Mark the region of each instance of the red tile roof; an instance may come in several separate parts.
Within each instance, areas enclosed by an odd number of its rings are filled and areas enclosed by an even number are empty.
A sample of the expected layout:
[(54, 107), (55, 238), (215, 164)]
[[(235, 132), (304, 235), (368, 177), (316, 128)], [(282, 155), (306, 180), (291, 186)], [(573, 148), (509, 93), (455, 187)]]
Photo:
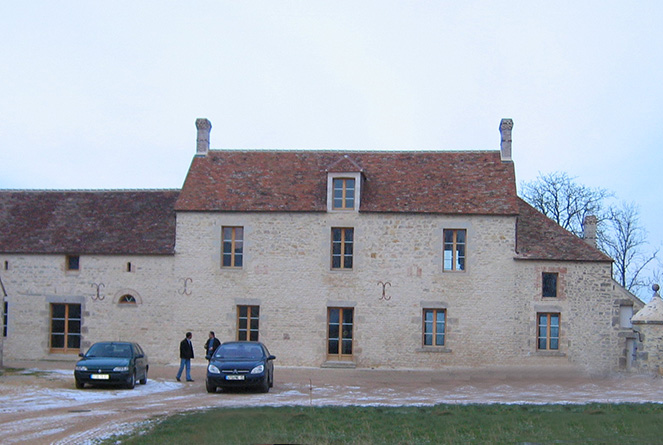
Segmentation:
[(516, 247), (517, 259), (538, 260), (583, 261), (613, 262), (611, 258), (596, 248), (591, 246), (575, 235), (564, 229), (520, 198), (517, 198), (520, 210), (517, 221), (516, 234), (517, 232)]
[(76, 254), (174, 254), (175, 234), (175, 216), (174, 207), (179, 191), (0, 191), (0, 253)]
[(398, 212), (481, 215), (517, 215), (516, 240), (516, 258), (531, 260), (590, 261), (611, 262), (609, 257), (551, 221), (516, 195), (513, 163), (501, 161), (499, 152), (359, 152), (211, 151), (207, 157), (195, 157), (182, 191), (0, 191), (0, 253), (50, 254), (174, 254), (176, 222), (175, 211), (265, 211), (326, 212), (327, 172), (362, 172), (364, 179), (360, 211), (365, 212)]
[(364, 179), (360, 212), (396, 212), (458, 214), (515, 215), (518, 211), (513, 162), (501, 162), (500, 151), (430, 152), (345, 152), (323, 151), (213, 151), (206, 156), (194, 158), (176, 206), (177, 211), (257, 211), (324, 212), (327, 207), (327, 171), (339, 172), (341, 167), (351, 172), (363, 171)]

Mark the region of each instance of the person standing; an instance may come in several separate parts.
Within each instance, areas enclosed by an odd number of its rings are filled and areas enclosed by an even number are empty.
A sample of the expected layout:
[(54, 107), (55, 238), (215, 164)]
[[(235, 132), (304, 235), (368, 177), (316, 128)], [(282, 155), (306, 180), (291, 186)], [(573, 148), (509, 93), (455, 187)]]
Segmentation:
[(209, 337), (204, 346), (206, 354), (206, 359), (209, 361), (213, 355), (216, 349), (220, 346), (220, 342), (215, 336), (214, 330), (209, 332)]
[(180, 358), (181, 360), (179, 369), (176, 377), (177, 381), (181, 381), (180, 379), (183, 371), (186, 367), (186, 382), (192, 382), (194, 381), (191, 377), (190, 373), (191, 361), (194, 357), (193, 347), (191, 341), (192, 333), (187, 331), (185, 339), (182, 340), (180, 344)]

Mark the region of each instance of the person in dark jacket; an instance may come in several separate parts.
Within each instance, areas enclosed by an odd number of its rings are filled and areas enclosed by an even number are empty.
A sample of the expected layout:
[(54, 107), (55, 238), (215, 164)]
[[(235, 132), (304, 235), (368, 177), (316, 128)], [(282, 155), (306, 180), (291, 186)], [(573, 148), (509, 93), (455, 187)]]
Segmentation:
[(214, 353), (216, 349), (220, 346), (220, 342), (215, 336), (215, 335), (214, 331), (210, 331), (208, 340), (206, 341), (204, 346), (206, 354), (206, 360), (210, 360)]
[(186, 367), (186, 381), (191, 382), (195, 381), (191, 377), (190, 373), (191, 361), (194, 357), (193, 347), (191, 342), (192, 334), (191, 332), (187, 332), (184, 340), (180, 344), (180, 358), (181, 360), (179, 369), (176, 377), (177, 381), (181, 381), (180, 379), (183, 371)]

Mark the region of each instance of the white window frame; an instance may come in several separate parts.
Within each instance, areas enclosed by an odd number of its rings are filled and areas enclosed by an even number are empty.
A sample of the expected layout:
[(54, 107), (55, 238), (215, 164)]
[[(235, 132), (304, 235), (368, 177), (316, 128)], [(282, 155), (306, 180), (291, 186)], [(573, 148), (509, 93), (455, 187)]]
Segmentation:
[[(348, 172), (344, 173), (340, 172), (336, 172), (332, 173), (328, 173), (327, 190), (327, 212), (358, 212), (360, 207), (361, 190), (362, 186), (361, 176), (361, 172)], [(354, 179), (355, 185), (354, 208), (348, 209), (347, 208), (341, 209), (336, 209), (333, 205), (334, 179)]]

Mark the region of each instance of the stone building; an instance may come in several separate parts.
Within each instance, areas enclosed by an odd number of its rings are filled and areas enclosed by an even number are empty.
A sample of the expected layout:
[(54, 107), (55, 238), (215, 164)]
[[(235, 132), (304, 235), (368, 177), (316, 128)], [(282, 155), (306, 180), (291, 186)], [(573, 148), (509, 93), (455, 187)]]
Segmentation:
[(192, 331), (201, 357), (207, 331), (214, 330), (221, 340), (258, 339), (266, 343), (281, 365), (328, 367), (514, 370), (604, 374), (628, 368), (627, 341), (637, 334), (622, 318), (639, 310), (643, 303), (611, 280), (611, 259), (539, 213), (517, 196), (514, 164), (511, 157), (511, 120), (501, 121), (501, 149), (486, 151), (329, 151), (209, 150), (211, 123), (199, 118), (196, 153), (181, 191), (0, 191), (0, 277), (6, 291), (4, 359), (74, 360), (79, 351), (100, 340), (136, 340), (147, 350), (152, 362), (176, 362), (177, 346), (185, 331)]
[(626, 355), (627, 365), (630, 368), (635, 368), (645, 373), (663, 375), (663, 301), (659, 293), (659, 285), (655, 284), (653, 287), (654, 294), (650, 302), (635, 315), (631, 318), (634, 330), (637, 335), (632, 336), (627, 339)]

